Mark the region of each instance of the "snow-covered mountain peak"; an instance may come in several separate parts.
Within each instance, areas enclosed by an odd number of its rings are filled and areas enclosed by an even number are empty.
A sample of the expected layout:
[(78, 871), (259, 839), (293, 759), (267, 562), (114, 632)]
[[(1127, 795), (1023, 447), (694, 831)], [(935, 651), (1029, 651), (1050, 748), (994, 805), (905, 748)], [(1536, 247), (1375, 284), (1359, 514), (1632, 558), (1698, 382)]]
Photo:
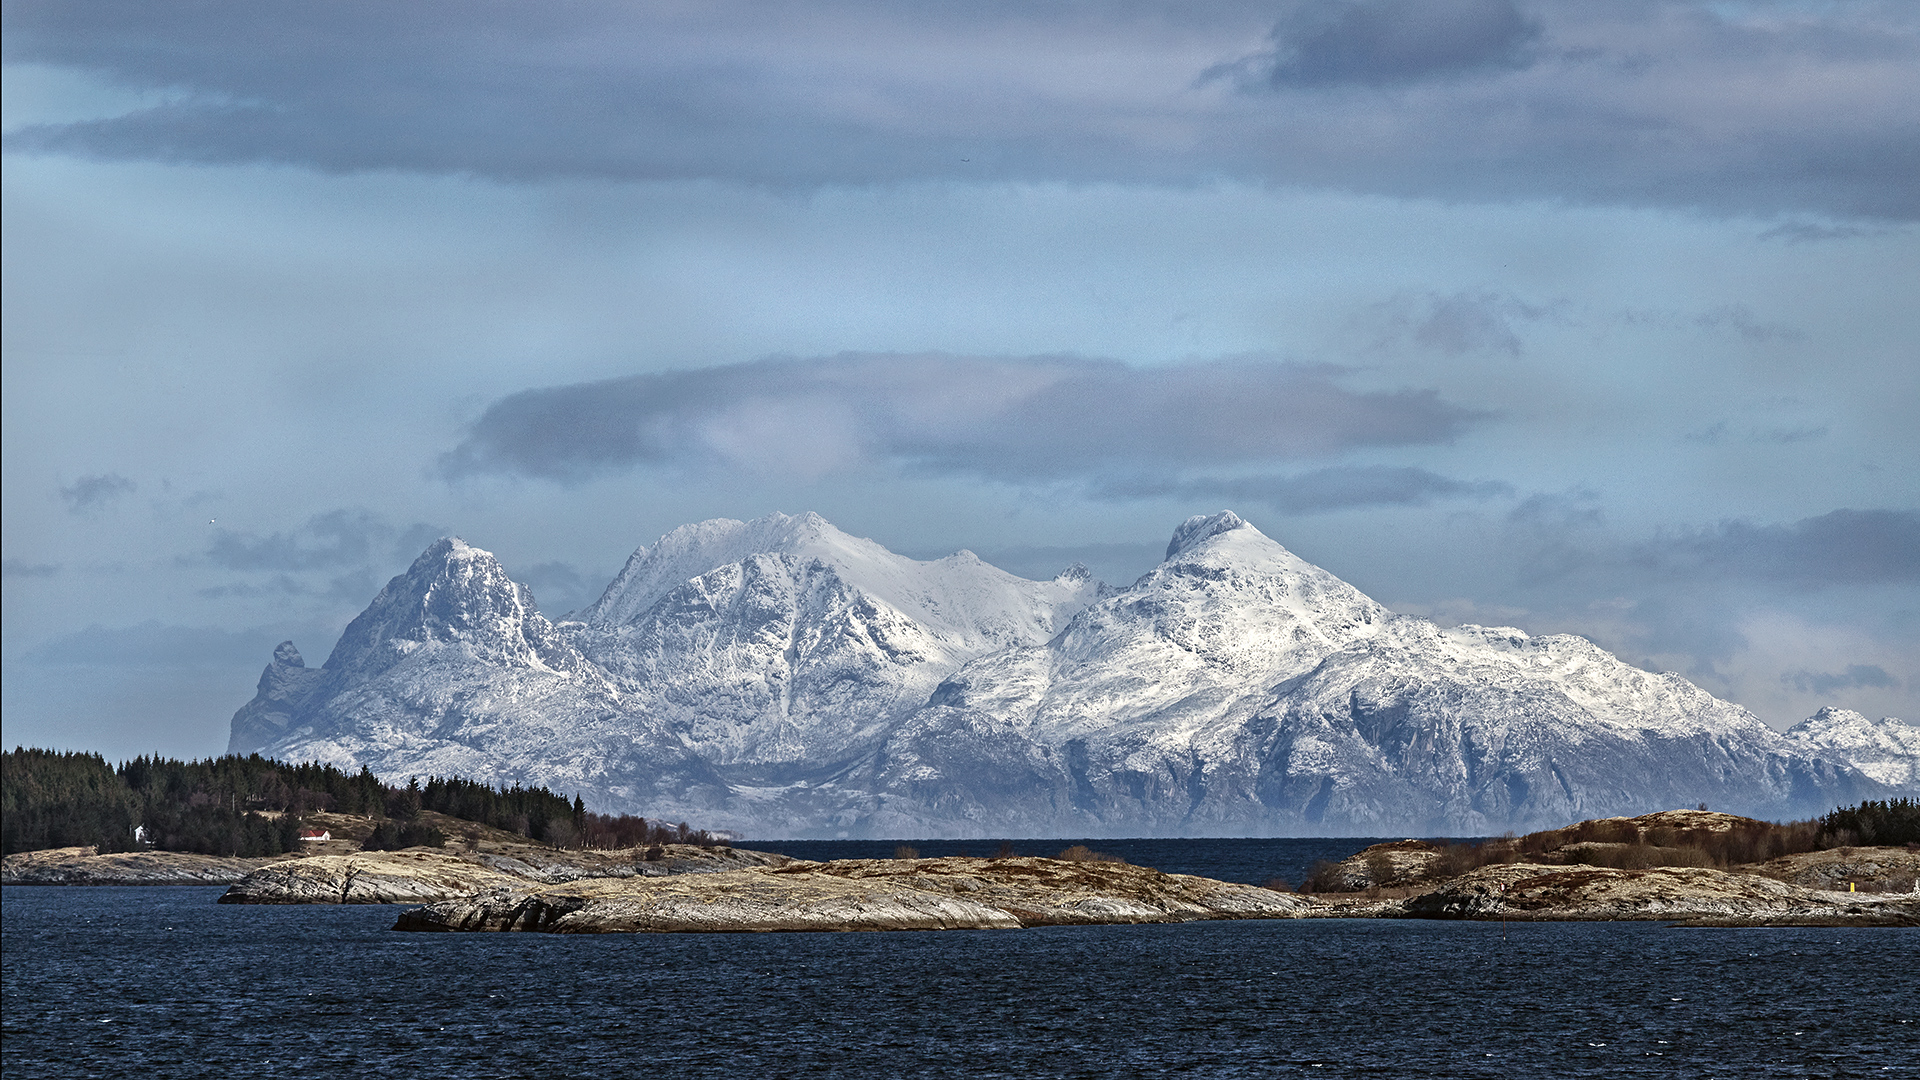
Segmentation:
[(1086, 723), (1085, 701), (1126, 702), (1125, 711), (1157, 709), (1196, 693), (1208, 694), (1229, 683), (1262, 688), (1308, 670), (1328, 654), (1377, 631), (1392, 615), (1388, 610), (1332, 574), (1305, 562), (1231, 512), (1191, 518), (1174, 534), (1170, 557), (1128, 588), (1109, 594), (1082, 613), (1050, 646), (1056, 666), (1053, 698), (1065, 703), (1060, 709), (1042, 705), (1040, 712), (1070, 716), (1073, 726)]
[(810, 511), (796, 516), (775, 513), (749, 522), (718, 519), (674, 529), (651, 547), (638, 549), (601, 599), (583, 613), (585, 623), (597, 630), (610, 631), (643, 618), (669, 593), (718, 569), (763, 556), (777, 557), (797, 571), (816, 563), (844, 585), (883, 604), (940, 636), (994, 648), (1046, 637), (1097, 596), (1098, 584), (1090, 578), (1033, 583), (991, 566), (966, 549), (927, 563), (894, 553), (873, 540), (851, 536)]
[(1892, 716), (1873, 721), (1857, 711), (1829, 706), (1787, 730), (1786, 736), (1800, 745), (1847, 762), (1878, 781), (1897, 787), (1920, 788), (1920, 729)]
[(1339, 583), (1342, 588), (1352, 588), (1331, 574), (1301, 558), (1231, 511), (1223, 511), (1217, 514), (1191, 517), (1176, 530), (1168, 546), (1167, 555), (1156, 571), (1189, 565), (1247, 573), (1301, 576)]
[(816, 559), (830, 566), (849, 567), (898, 557), (873, 541), (848, 535), (814, 512), (791, 516), (777, 512), (755, 520), (714, 519), (679, 527), (662, 536), (654, 545), (637, 549), (599, 600), (581, 613), (584, 621), (601, 628), (625, 624), (643, 615), (670, 591), (713, 570), (758, 555), (785, 555)]
[(1176, 528), (1165, 553), (1164, 560), (1171, 560), (1213, 537), (1241, 528), (1252, 528), (1244, 520), (1229, 509), (1210, 515), (1196, 515), (1189, 518)]
[(492, 553), (472, 546), (453, 536), (433, 542), (404, 573), (393, 578), (343, 633), (324, 667), (331, 671), (380, 672), (424, 646), (452, 644), (477, 657), (541, 666), (557, 658), (550, 624), (538, 612), (530, 590), (512, 579)]

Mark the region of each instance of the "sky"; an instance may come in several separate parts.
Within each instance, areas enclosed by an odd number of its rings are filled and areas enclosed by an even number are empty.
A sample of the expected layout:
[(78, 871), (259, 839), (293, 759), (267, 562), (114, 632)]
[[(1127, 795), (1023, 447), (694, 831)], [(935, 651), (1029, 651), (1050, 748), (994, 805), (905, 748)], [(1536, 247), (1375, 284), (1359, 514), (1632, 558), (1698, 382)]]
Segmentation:
[(1263, 2), (759, 3), (8, 0), (4, 6), (3, 688), (4, 743), (131, 754), (216, 755), (277, 642), (291, 638), (315, 666), (380, 586), (441, 534), (494, 551), (553, 617), (593, 600), (633, 549), (688, 521), (807, 510), (918, 559), (966, 548), (1014, 573), (1047, 578), (1076, 560), (1118, 585), (1151, 569), (1181, 519), (1226, 508), (1401, 613), (1587, 637), (1644, 668), (1676, 671), (1782, 729), (1827, 704), (1920, 720), (1920, 4), (1888, 0), (1267, 0)]

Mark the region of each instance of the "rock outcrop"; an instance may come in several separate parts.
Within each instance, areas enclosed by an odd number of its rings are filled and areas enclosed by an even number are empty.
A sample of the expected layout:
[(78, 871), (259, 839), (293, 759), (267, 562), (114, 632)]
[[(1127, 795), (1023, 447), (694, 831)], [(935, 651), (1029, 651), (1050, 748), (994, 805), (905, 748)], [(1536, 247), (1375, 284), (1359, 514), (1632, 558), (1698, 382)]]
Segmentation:
[(708, 874), (785, 862), (783, 856), (726, 848), (704, 849), (688, 845), (670, 845), (658, 859), (646, 860), (640, 850), (585, 852), (456, 853), (424, 848), (288, 859), (257, 868), (233, 885), (218, 901), (224, 904), (373, 904), (428, 903), (500, 890), (597, 879), (664, 878), (687, 874)]
[(996, 929), (1036, 926), (1183, 922), (1196, 920), (1302, 917), (1311, 907), (1303, 898), (1255, 887), (1113, 863), (1018, 857), (990, 859), (954, 857), (934, 859), (791, 862), (783, 866), (667, 879), (600, 880), (534, 889), (509, 889), (403, 912), (395, 929), (422, 931), (535, 931), (552, 933)]
[(247, 875), (282, 858), (232, 858), (179, 852), (145, 851), (99, 854), (95, 847), (68, 847), (11, 854), (0, 862), (0, 885), (227, 885), (243, 880)]
[(1807, 888), (1836, 891), (1849, 891), (1856, 888), (1879, 892), (1914, 892), (1920, 885), (1920, 852), (1912, 848), (1872, 847), (1845, 847), (1780, 857), (1754, 867), (1755, 872)]
[(470, 861), (453, 855), (412, 848), (404, 851), (320, 856), (286, 861), (254, 871), (220, 897), (221, 904), (361, 904), (426, 903), (520, 883), (519, 879), (477, 861)]
[(1532, 921), (1587, 921), (1652, 920), (1694, 925), (1762, 926), (1767, 925), (1863, 925), (1920, 926), (1920, 895), (1855, 893), (1811, 889), (1759, 875), (1693, 867), (1659, 867), (1640, 870), (1619, 870), (1594, 867), (1502, 864), (1482, 867), (1448, 881), (1436, 890), (1403, 901), (1403, 912), (1410, 917)]

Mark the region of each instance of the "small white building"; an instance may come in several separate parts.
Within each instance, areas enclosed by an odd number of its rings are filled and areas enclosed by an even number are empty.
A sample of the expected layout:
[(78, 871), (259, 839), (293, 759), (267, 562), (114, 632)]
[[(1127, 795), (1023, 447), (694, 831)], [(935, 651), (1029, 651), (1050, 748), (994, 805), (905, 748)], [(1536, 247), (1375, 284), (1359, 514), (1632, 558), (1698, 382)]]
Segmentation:
[(324, 830), (317, 831), (311, 830), (302, 830), (299, 837), (301, 842), (325, 842), (331, 840), (330, 831)]

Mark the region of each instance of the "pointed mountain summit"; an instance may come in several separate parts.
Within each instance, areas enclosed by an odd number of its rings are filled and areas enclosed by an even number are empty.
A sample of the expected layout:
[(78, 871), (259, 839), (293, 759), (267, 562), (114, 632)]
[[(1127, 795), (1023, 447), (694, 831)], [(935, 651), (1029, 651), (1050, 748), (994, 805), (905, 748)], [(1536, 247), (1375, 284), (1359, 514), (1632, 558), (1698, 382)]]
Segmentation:
[(1582, 639), (1477, 627), (1447, 628), (1393, 613), (1227, 511), (1182, 522), (1159, 565), (1125, 589), (1110, 589), (1076, 566), (1047, 581), (1021, 580), (963, 551), (931, 562), (906, 558), (809, 514), (684, 525), (637, 551), (595, 604), (552, 624), (491, 554), (451, 538), (435, 542), (346, 629), (323, 669), (307, 669), (290, 642), (277, 649), (254, 700), (234, 715), (231, 749), (368, 767), (387, 777), (439, 773), (582, 792), (597, 809), (690, 819), (767, 839), (785, 836), (1475, 834), (1709, 801), (1718, 808), (1765, 816), (1797, 816), (1898, 790), (1869, 777), (1865, 744), (1905, 737), (1836, 714), (1788, 739), (1677, 676), (1638, 671)]
[(347, 626), (324, 668), (365, 678), (404, 662), (418, 663), (451, 647), (472, 660), (560, 671), (578, 669), (580, 658), (555, 635), (551, 625), (538, 611), (530, 589), (512, 580), (491, 553), (450, 537), (432, 543), (403, 574), (392, 579), (362, 614)]

